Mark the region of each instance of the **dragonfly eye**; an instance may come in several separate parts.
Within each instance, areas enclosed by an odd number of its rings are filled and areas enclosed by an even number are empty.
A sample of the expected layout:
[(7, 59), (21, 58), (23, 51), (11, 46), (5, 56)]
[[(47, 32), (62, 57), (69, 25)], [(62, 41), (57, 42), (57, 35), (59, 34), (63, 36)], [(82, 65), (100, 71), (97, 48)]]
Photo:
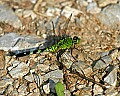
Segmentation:
[(75, 44), (79, 44), (80, 42), (80, 38), (79, 38), (76, 36), (74, 36), (73, 39), (73, 43)]

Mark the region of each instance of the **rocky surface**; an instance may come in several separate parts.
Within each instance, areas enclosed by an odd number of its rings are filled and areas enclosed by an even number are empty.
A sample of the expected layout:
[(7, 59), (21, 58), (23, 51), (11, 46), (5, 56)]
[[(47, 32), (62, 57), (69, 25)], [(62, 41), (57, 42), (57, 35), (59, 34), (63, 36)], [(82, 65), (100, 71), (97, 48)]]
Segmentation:
[[(1, 0), (0, 3), (0, 96), (56, 96), (56, 92), (55, 87), (58, 81), (63, 84), (65, 90), (64, 91), (65, 96), (103, 96), (119, 96), (120, 92), (120, 45), (120, 30), (119, 32), (120, 25), (119, 21), (120, 15), (120, 0), (73, 0), (56, 0), (45, 0)], [(43, 52), (39, 54), (27, 54), (28, 50), (33, 50), (33, 52), (37, 48), (43, 49), (56, 43), (60, 35), (65, 37), (65, 35), (73, 36), (77, 36), (81, 38), (80, 44), (75, 45), (70, 49), (65, 50), (61, 55), (61, 50), (53, 53), (47, 52)], [(11, 52), (16, 53), (12, 55), (7, 55)], [(71, 19), (68, 17), (72, 14)], [(23, 53), (25, 55), (18, 55)]]

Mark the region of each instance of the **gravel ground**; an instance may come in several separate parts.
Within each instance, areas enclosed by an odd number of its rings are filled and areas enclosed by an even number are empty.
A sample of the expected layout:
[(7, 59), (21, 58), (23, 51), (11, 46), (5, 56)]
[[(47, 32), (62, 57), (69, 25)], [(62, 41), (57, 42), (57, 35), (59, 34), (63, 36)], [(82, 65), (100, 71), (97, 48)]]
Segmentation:
[[(56, 92), (55, 87), (58, 81), (64, 85), (64, 95), (57, 95), (60, 96), (119, 96), (120, 94), (120, 47), (120, 22), (119, 24), (120, 16), (120, 0), (44, 0), (1, 0), (0, 3), (0, 96), (57, 96)], [(20, 53), (24, 53), (28, 50), (23, 49), (30, 49), (34, 50), (34, 48), (39, 46), (41, 49), (53, 45), (60, 36), (66, 36), (64, 35), (72, 36), (70, 37), (78, 36), (81, 40), (80, 44), (73, 46), (62, 54), (58, 51), (53, 53), (47, 52), (43, 52), (39, 54), (26, 54), (18, 56), (6, 56), (11, 50)], [(71, 12), (73, 17), (69, 18), (71, 14)], [(21, 49), (23, 51), (17, 51)], [(52, 21), (54, 25), (53, 28)]]

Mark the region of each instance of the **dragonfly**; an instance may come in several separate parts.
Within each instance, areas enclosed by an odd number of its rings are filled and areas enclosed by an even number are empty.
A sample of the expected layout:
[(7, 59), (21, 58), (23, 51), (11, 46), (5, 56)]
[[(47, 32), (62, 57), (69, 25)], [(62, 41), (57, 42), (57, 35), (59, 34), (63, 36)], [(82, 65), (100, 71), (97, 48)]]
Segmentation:
[[(42, 52), (50, 52), (54, 53), (59, 51), (60, 50), (64, 50), (69, 49), (73, 46), (80, 43), (80, 38), (76, 36), (73, 37), (73, 38), (69, 36), (64, 35), (63, 38), (62, 36), (60, 40), (59, 40), (54, 44), (53, 45), (43, 49), (40, 49), (39, 47), (31, 49), (27, 49), (23, 51), (24, 50), (19, 50), (19, 53), (16, 49), (16, 51), (11, 51), (10, 50), (9, 55), (14, 56), (12, 55), (19, 56), (20, 54), (24, 55), (29, 54), (38, 53), (38, 54)], [(64, 28), (66, 31), (66, 26), (67, 28), (69, 22), (72, 15), (72, 13), (69, 18), (67, 20), (65, 24), (65, 28)], [(55, 34), (55, 30), (53, 22), (52, 21), (53, 29), (53, 30)]]

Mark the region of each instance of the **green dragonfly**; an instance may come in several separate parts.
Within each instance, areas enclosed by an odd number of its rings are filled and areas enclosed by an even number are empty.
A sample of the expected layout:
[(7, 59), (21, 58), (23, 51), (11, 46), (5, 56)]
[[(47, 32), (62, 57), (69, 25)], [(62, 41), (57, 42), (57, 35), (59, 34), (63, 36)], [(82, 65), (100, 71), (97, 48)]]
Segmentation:
[[(61, 39), (51, 46), (44, 49), (40, 49), (39, 47), (37, 48), (32, 48), (35, 50), (29, 49), (27, 49), (23, 51), (23, 50), (16, 51), (18, 50), (10, 52), (9, 51), (9, 55), (10, 55), (14, 56), (13, 55), (17, 56), (22, 54), (23, 55), (36, 53), (47, 52), (53, 52), (51, 53), (58, 52), (60, 50), (65, 50), (70, 48), (76, 44), (79, 44), (80, 42), (80, 38), (76, 36), (72, 37), (74, 38), (64, 35), (66, 36), (60, 37), (63, 39)], [(69, 22), (72, 15), (70, 15), (70, 16), (67, 20), (65, 24), (65, 26), (64, 30), (66, 30), (66, 26), (67, 27)], [(54, 26), (55, 25), (53, 25), (53, 30), (55, 34)], [(52, 23), (53, 24), (53, 21)]]
[[(43, 52), (53, 52), (53, 53), (59, 50), (64, 50), (68, 49), (74, 45), (77, 44), (81, 43), (80, 42), (80, 38), (79, 38), (76, 36), (72, 37), (74, 38), (68, 37), (67, 37), (63, 39), (62, 39), (57, 43), (45, 49)], [(41, 49), (37, 51), (39, 52), (43, 51), (41, 50)]]

